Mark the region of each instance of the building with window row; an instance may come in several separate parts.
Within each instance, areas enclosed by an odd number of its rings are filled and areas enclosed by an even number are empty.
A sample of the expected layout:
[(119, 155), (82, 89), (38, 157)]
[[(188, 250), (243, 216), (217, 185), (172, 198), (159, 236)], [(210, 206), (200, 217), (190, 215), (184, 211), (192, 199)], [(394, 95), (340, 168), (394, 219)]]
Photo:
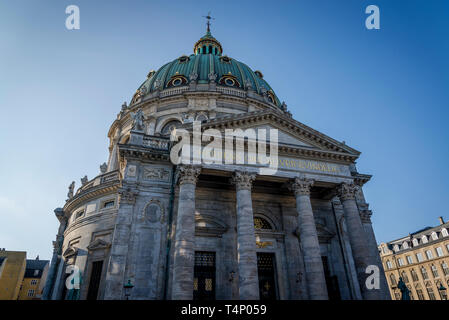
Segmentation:
[(449, 222), (445, 222), (442, 217), (439, 217), (440, 226), (432, 227), (427, 227), (405, 237), (389, 242), (380, 244), (379, 249), (390, 291), (392, 299), (401, 300), (401, 294), (397, 286), (400, 276), (410, 291), (410, 297), (414, 300), (447, 300), (447, 289), (449, 285)]

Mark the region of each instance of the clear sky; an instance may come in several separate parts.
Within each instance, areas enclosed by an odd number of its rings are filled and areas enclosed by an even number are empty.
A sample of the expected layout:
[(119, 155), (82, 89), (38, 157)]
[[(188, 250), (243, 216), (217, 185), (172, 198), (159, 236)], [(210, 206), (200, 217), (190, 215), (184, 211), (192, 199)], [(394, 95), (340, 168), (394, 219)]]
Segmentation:
[[(223, 45), (224, 53), (262, 72), (281, 100), (285, 100), (295, 119), (362, 152), (358, 165), (359, 172), (373, 174), (373, 178), (365, 187), (365, 194), (373, 213), (372, 219), (378, 241), (389, 241), (438, 222), (438, 215), (448, 219), (449, 167), (448, 127), (449, 107), (449, 1), (440, 0), (300, 1), (83, 1), (12, 1), (0, 0), (0, 244), (10, 250), (26, 250), (29, 257), (51, 258), (52, 245), (58, 226), (53, 210), (64, 205), (69, 183), (75, 179), (78, 188), (81, 176), (95, 177), (99, 172), (99, 165), (107, 160), (108, 150), (107, 132), (123, 102), (130, 99), (149, 71), (184, 54), (190, 54), (194, 43), (205, 33), (204, 15), (211, 10), (214, 17), (212, 33)], [(80, 30), (67, 31), (65, 7), (72, 4), (79, 5), (81, 17)], [(367, 30), (365, 8), (373, 3), (380, 8), (380, 30)]]

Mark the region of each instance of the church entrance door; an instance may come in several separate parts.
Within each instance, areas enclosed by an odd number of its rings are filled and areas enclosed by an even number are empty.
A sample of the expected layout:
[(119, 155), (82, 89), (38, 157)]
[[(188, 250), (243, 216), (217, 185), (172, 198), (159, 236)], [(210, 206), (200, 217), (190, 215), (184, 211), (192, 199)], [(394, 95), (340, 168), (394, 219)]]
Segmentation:
[(215, 264), (215, 252), (197, 251), (199, 252), (195, 252), (194, 277), (194, 285), (193, 300), (215, 300), (215, 275), (216, 271)]
[(277, 298), (275, 276), (275, 268), (274, 253), (263, 253), (259, 252), (257, 255), (258, 275), (259, 283), (259, 291), (261, 300), (276, 300)]

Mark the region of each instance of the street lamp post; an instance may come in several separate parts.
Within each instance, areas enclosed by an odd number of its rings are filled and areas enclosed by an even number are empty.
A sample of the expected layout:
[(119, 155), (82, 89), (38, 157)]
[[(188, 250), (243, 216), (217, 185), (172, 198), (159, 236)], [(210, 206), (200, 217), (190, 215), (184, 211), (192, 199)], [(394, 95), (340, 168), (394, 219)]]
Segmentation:
[(130, 297), (131, 290), (134, 286), (131, 282), (130, 278), (127, 283), (124, 286), (126, 300), (129, 300), (129, 295)]

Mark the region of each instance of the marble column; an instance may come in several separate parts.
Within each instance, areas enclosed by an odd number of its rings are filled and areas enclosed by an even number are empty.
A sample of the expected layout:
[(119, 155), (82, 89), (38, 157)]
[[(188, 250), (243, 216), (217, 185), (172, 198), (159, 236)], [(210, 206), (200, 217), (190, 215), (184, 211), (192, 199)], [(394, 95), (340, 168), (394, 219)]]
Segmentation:
[[(365, 282), (370, 274), (366, 274), (366, 268), (370, 265), (377, 265), (375, 259), (372, 255), (369, 244), (368, 237), (363, 227), (357, 204), (355, 198), (359, 187), (352, 183), (343, 183), (337, 188), (338, 194), (343, 206), (345, 220), (348, 231), (353, 257), (357, 272), (357, 275), (361, 289), (362, 295), (365, 300), (373, 300), (384, 299), (381, 289), (368, 289)], [(382, 272), (380, 268), (378, 272)]]
[(236, 171), (232, 179), (232, 183), (236, 185), (236, 201), (237, 223), (237, 242), (238, 262), (239, 284), (239, 300), (259, 300), (259, 289), (257, 264), (256, 243), (254, 227), (254, 223), (251, 193), (252, 183), (257, 175), (246, 172)]
[(183, 165), (178, 167), (177, 177), (179, 184), (179, 197), (174, 250), (173, 274), (172, 295), (172, 300), (193, 300), (194, 258), (195, 232), (195, 191), (197, 179), (201, 171), (201, 167), (191, 166), (185, 166)]
[(319, 242), (313, 213), (310, 198), (310, 189), (314, 181), (310, 179), (302, 178), (297, 177), (291, 185), (291, 189), (295, 192), (298, 217), (298, 222), (299, 236), (303, 254), (307, 285), (310, 300), (327, 300), (328, 296), (326, 283)]

